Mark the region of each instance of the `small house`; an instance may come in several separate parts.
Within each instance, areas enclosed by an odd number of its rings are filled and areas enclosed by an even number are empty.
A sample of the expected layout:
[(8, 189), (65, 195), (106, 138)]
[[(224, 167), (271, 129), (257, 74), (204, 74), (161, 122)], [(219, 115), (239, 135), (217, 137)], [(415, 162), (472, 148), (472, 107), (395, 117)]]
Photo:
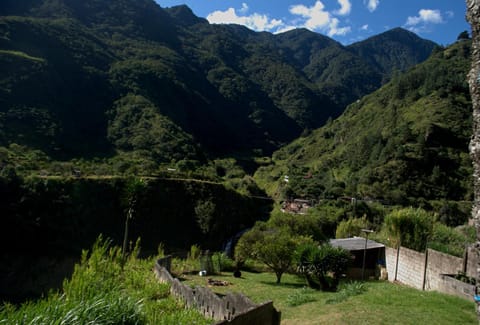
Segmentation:
[(361, 237), (352, 237), (354, 238), (332, 239), (330, 240), (330, 244), (335, 247), (339, 247), (343, 248), (351, 253), (353, 257), (352, 263), (347, 272), (347, 277), (353, 279), (362, 279), (363, 260), (365, 255), (365, 271), (364, 278), (367, 279), (372, 277), (376, 278), (380, 278), (380, 269), (385, 267), (385, 247), (383, 244)]

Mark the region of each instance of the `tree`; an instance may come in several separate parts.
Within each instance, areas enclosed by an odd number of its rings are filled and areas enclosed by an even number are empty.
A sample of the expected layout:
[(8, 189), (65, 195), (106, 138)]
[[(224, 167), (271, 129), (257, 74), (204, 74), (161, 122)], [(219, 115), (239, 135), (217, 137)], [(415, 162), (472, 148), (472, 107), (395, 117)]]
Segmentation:
[[(472, 29), (472, 63), (470, 72), (468, 78), (473, 109), (473, 136), (470, 145), (470, 152), (473, 163), (474, 171), (474, 201), (472, 209), (472, 216), (474, 220), (477, 233), (477, 241), (475, 245), (478, 254), (480, 254), (480, 166), (480, 0), (467, 0), (467, 17)], [(480, 272), (477, 272), (477, 284), (476, 291), (480, 292)], [(476, 312), (480, 318), (480, 307)]]
[(325, 291), (336, 291), (341, 276), (346, 270), (352, 258), (349, 252), (342, 248), (333, 247), (329, 244), (324, 244), (320, 246), (314, 243), (306, 243), (298, 247), (294, 255), (294, 259), (297, 265), (297, 269), (305, 278), (308, 284), (311, 288), (318, 289)]
[(137, 203), (139, 199), (146, 189), (146, 185), (143, 179), (139, 178), (130, 178), (125, 185), (122, 201), (122, 203), (126, 211), (124, 234), (122, 249), (122, 269), (126, 259), (126, 253), (128, 240), (129, 226), (130, 220), (133, 219), (134, 214), (137, 207)]
[(207, 234), (211, 230), (212, 222), (214, 218), (215, 208), (216, 210), (216, 205), (212, 201), (208, 200), (209, 201), (198, 201), (194, 209), (196, 217), (196, 220), (203, 234)]
[(235, 258), (238, 264), (244, 261), (248, 258), (253, 258), (263, 263), (276, 274), (276, 283), (280, 284), (282, 275), (292, 266), (294, 252), (298, 244), (303, 241), (308, 241), (306, 237), (295, 236), (285, 229), (275, 228), (267, 228), (265, 223), (257, 223), (256, 226), (242, 236), (236, 246), (235, 251)]
[(466, 40), (470, 39), (470, 37), (468, 31), (466, 31), (466, 30), (462, 32), (458, 35), (457, 40)]

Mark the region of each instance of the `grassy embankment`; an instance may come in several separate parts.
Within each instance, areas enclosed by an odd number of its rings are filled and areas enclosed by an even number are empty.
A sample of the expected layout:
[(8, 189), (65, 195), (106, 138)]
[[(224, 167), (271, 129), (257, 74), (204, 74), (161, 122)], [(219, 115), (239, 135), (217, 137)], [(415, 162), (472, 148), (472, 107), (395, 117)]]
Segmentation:
[(137, 259), (138, 249), (134, 250), (126, 259), (122, 259), (122, 253), (119, 247), (111, 247), (108, 241), (98, 240), (91, 252), (84, 251), (81, 263), (76, 265), (74, 273), (70, 279), (64, 281), (63, 290), (59, 292), (51, 292), (46, 298), (16, 306), (9, 304), (0, 305), (0, 324), (99, 324), (208, 324), (211, 322), (203, 318), (197, 311), (185, 309), (183, 305), (169, 295), (169, 286), (158, 282), (152, 271), (155, 259)]

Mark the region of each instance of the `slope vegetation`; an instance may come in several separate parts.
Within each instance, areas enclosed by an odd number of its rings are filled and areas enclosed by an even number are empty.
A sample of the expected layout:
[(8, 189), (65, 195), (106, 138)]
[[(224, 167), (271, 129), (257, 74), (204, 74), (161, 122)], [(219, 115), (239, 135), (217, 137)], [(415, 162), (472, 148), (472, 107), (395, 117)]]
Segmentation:
[[(403, 75), (397, 77), (377, 91), (350, 105), (340, 118), (315, 131), (310, 135), (297, 140), (274, 153), (272, 165), (260, 168), (255, 178), (274, 195), (281, 197), (331, 198), (347, 195), (405, 204), (424, 199), (470, 200), (472, 193), (470, 176), (471, 164), (468, 153), (468, 145), (471, 133), (471, 103), (465, 76), (468, 71), (471, 45), (469, 41), (461, 41), (443, 50), (438, 50), (425, 62), (411, 69)], [(284, 175), (289, 175), (286, 183)]]
[[(22, 1), (4, 0), (0, 5), (0, 69), (4, 72), (0, 77), (0, 145), (8, 148), (9, 156), (18, 154), (13, 144), (38, 151), (52, 161), (114, 159), (108, 173), (119, 173), (122, 169), (115, 166), (141, 163), (147, 172), (155, 171), (161, 164), (202, 165), (210, 158), (240, 155), (244, 157), (267, 155), (297, 137), (304, 131), (322, 126), (328, 119), (338, 117), (347, 105), (380, 86), (385, 75), (393, 73), (389, 67), (393, 55), (397, 63), (391, 68), (404, 69), (425, 59), (436, 44), (399, 29), (383, 34), (381, 39), (346, 47), (324, 36), (305, 30), (297, 30), (278, 35), (257, 33), (237, 25), (211, 25), (204, 19), (196, 17), (186, 5), (164, 9), (151, 0)], [(375, 63), (367, 60), (375, 52)], [(388, 50), (381, 49), (388, 43)]]

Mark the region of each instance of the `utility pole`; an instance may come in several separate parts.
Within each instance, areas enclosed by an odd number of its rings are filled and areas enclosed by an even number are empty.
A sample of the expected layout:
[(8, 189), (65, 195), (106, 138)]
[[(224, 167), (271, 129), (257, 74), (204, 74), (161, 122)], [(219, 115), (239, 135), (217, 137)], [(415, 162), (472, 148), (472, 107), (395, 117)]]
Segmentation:
[(367, 229), (361, 229), (361, 231), (365, 233), (365, 244), (363, 257), (362, 268), (362, 281), (364, 281), (365, 277), (365, 269), (366, 255), (368, 243), (368, 235), (371, 233), (373, 233), (373, 230)]

